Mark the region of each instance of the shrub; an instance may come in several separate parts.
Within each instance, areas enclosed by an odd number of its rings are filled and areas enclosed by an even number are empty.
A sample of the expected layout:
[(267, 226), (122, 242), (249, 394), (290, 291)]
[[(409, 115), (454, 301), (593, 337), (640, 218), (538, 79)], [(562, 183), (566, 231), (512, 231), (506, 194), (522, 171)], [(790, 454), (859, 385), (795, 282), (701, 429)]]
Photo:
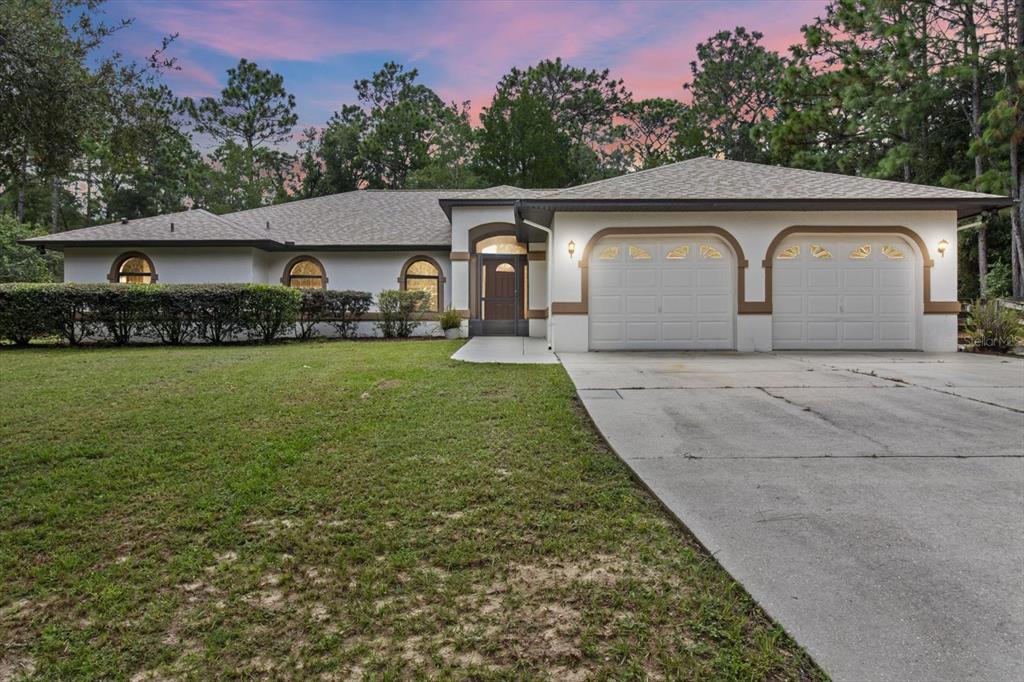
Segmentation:
[(458, 311), (452, 308), (445, 309), (439, 317), (439, 325), (442, 330), (456, 329), (461, 327), (462, 319)]
[(1005, 308), (1001, 308), (998, 301), (991, 301), (985, 302), (975, 301), (971, 306), (966, 325), (967, 332), (971, 340), (971, 345), (976, 349), (1006, 352), (1013, 348), (1022, 335), (1019, 317), (1015, 311)]
[(372, 295), (367, 292), (344, 290), (346, 291), (327, 291), (326, 304), (326, 319), (335, 329), (341, 338), (352, 338), (358, 329), (358, 322), (361, 317), (366, 314), (373, 302)]
[(57, 327), (52, 312), (45, 303), (38, 286), (30, 284), (0, 284), (0, 338), (8, 340), (18, 345), (27, 345), (32, 339), (58, 334)]
[(88, 314), (92, 301), (100, 290), (107, 285), (69, 284), (43, 284), (38, 286), (41, 298), (41, 305), (46, 307), (52, 317), (57, 334), (71, 345), (77, 346), (86, 338), (94, 335), (96, 326)]
[(270, 343), (276, 340), (297, 322), (302, 294), (295, 289), (274, 285), (253, 284), (245, 286), (241, 317), (243, 326), (251, 339), (254, 338), (265, 343)]
[(426, 309), (429, 302), (429, 295), (426, 291), (406, 290), (384, 290), (378, 297), (378, 304), (379, 318), (377, 325), (384, 337), (389, 338), (406, 338), (420, 325), (422, 312)]
[(86, 304), (91, 317), (105, 329), (109, 338), (117, 345), (125, 345), (147, 328), (149, 320), (153, 317), (152, 309), (153, 285), (131, 284), (112, 284), (106, 286), (94, 287), (88, 290)]
[(192, 301), (192, 316), (195, 334), (200, 338), (212, 344), (219, 344), (231, 340), (242, 331), (242, 311), (245, 303), (244, 289), (247, 285), (225, 284), (221, 285), (182, 285), (196, 287)]
[(327, 310), (327, 298), (333, 292), (323, 289), (303, 289), (301, 295), (297, 325), (296, 337), (300, 339), (309, 339), (316, 335), (316, 325), (326, 321), (328, 315)]
[(171, 286), (163, 285), (149, 285), (149, 309), (147, 331), (165, 344), (178, 345), (187, 343), (196, 337), (198, 325), (193, 318), (196, 298), (203, 288), (190, 285)]
[(1012, 272), (1010, 264), (996, 260), (989, 268), (989, 272), (985, 275), (985, 294), (987, 298), (1006, 298), (1011, 296), (1012, 290)]

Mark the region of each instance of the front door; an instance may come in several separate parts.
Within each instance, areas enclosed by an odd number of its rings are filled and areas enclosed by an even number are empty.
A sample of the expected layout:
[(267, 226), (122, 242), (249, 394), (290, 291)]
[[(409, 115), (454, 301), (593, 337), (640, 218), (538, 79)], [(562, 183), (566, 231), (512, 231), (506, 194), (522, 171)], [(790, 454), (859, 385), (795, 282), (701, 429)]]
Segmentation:
[(524, 312), (524, 306), (526, 283), (526, 259), (520, 255), (494, 254), (480, 254), (480, 320), (474, 332), (483, 335), (528, 335), (528, 324)]

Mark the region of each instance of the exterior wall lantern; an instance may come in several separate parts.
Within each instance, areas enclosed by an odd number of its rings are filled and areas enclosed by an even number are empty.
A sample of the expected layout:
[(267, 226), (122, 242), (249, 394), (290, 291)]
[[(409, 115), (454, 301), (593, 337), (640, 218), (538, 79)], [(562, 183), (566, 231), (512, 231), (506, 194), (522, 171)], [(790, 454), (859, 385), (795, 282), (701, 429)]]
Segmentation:
[(575, 242), (571, 239), (568, 243), (568, 252), (570, 259), (572, 259), (576, 248)]
[(949, 242), (943, 239), (938, 242), (937, 249), (941, 257), (944, 257), (944, 255), (949, 246)]

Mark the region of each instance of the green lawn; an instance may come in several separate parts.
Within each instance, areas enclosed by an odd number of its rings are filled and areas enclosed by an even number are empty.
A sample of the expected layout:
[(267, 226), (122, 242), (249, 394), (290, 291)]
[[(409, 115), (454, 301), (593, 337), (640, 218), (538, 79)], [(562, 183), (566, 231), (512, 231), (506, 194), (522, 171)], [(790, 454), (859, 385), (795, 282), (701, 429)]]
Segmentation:
[(0, 681), (29, 672), (41, 679), (80, 678), (136, 679), (248, 677), (333, 679), (430, 677), (515, 679), (544, 678), (822, 679), (823, 674), (636, 482), (596, 435), (575, 400), (573, 386), (559, 366), (472, 366), (447, 359), (459, 342), (331, 342), (255, 347), (0, 350)]

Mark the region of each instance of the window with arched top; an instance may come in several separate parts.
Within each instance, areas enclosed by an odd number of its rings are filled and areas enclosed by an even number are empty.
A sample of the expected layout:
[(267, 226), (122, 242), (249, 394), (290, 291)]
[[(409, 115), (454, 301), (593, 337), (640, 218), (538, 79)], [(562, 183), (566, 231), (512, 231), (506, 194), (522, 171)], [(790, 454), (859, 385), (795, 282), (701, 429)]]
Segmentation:
[(527, 253), (527, 249), (514, 235), (500, 235), (482, 239), (476, 242), (476, 252), (483, 254), (523, 254)]
[(402, 289), (410, 291), (425, 291), (429, 296), (428, 310), (432, 312), (440, 312), (441, 307), (444, 278), (439, 264), (431, 258), (424, 256), (411, 258), (403, 267), (400, 280)]
[(116, 259), (108, 276), (108, 281), (115, 283), (142, 284), (149, 284), (157, 281), (157, 274), (152, 262), (145, 254), (138, 252), (130, 252), (121, 255)]
[(287, 265), (281, 282), (289, 287), (304, 289), (322, 289), (326, 287), (327, 280), (324, 268), (318, 260), (310, 256), (301, 256), (291, 260)]

